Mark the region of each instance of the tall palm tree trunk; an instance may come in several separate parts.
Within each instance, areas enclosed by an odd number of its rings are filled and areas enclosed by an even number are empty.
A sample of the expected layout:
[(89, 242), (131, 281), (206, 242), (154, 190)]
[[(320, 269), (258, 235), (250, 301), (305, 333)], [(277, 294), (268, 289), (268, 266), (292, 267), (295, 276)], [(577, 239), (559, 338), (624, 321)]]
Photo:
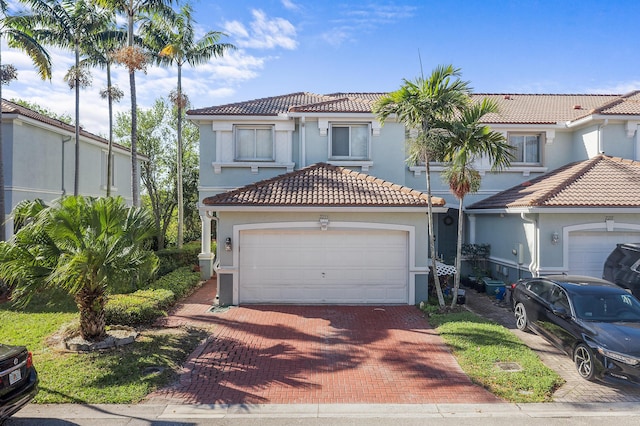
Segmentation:
[(426, 172), (426, 182), (428, 198), (428, 212), (429, 246), (429, 250), (431, 255), (432, 267), (432, 271), (434, 279), (434, 284), (439, 304), (441, 306), (445, 305), (443, 294), (437, 270), (437, 258), (435, 246), (435, 235), (431, 194), (431, 183), (429, 157), (425, 158)]
[(457, 301), (458, 292), (460, 285), (461, 263), (461, 252), (463, 236), (463, 226), (464, 222), (463, 207), (463, 203), (464, 197), (460, 197), (459, 200), (458, 223), (457, 236), (457, 242), (455, 264), (455, 269), (456, 269), (454, 281), (454, 288), (452, 293), (453, 297), (451, 304), (452, 309), (456, 305)]
[(75, 47), (75, 74), (74, 78), (75, 90), (75, 155), (74, 186), (74, 196), (79, 195), (79, 180), (80, 158), (80, 133), (79, 110), (80, 95), (79, 66), (79, 45), (76, 40)]
[(181, 65), (178, 63), (178, 80), (177, 95), (178, 97), (177, 110), (177, 189), (178, 216), (177, 243), (178, 250), (181, 249), (183, 245), (184, 208), (183, 203), (183, 182), (182, 163), (183, 157), (182, 134), (182, 112), (183, 108), (182, 103), (181, 76)]
[[(137, 105), (135, 79), (135, 69), (131, 68), (129, 71), (130, 93), (131, 99), (131, 150), (132, 172), (132, 200), (133, 206), (138, 207), (140, 206), (139, 193), (139, 179), (137, 155)], [(133, 10), (130, 9), (128, 19), (128, 46), (133, 47), (134, 15)]]
[(108, 143), (107, 164), (107, 173), (106, 194), (107, 198), (111, 196), (112, 171), (113, 164), (112, 166), (113, 133), (113, 103), (112, 84), (111, 79), (110, 64), (108, 60), (106, 65), (107, 75), (107, 81), (108, 103), (109, 125), (109, 139)]
[[(3, 82), (0, 80), (0, 241), (4, 241), (6, 239), (5, 220), (5, 191), (4, 168), (3, 152), (2, 121), (2, 86)], [(0, 51), (0, 71), (2, 66), (1, 49)]]

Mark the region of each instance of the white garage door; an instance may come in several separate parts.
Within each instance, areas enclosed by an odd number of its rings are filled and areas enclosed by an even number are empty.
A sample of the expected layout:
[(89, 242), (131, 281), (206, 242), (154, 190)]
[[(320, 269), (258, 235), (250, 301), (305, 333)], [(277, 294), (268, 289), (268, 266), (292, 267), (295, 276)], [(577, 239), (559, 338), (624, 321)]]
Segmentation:
[(640, 242), (640, 233), (628, 232), (606, 232), (602, 231), (594, 232), (588, 232), (571, 232), (569, 235), (569, 274), (584, 275), (602, 278), (603, 267), (606, 259), (618, 243)]
[(297, 303), (320, 304), (385, 304), (408, 303), (408, 237), (406, 232), (385, 230), (329, 230), (323, 231), (297, 230), (241, 231), (240, 236), (239, 303)]

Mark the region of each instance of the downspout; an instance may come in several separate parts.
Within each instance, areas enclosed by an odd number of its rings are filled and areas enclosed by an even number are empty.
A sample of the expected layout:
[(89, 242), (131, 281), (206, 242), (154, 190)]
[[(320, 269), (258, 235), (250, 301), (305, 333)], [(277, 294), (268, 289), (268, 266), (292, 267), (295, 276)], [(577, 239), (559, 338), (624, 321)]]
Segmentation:
[(299, 169), (306, 167), (306, 117), (302, 116), (300, 119), (300, 158), (299, 160), (300, 164)]
[(62, 137), (62, 150), (61, 171), (62, 174), (61, 177), (61, 186), (62, 196), (66, 195), (65, 180), (65, 143), (70, 141), (73, 138), (70, 136), (67, 138)]
[[(539, 276), (538, 272), (539, 268), (538, 260), (539, 262), (539, 257), (538, 228), (536, 219), (531, 219), (526, 217), (526, 213), (522, 212), (521, 215), (521, 219), (532, 224), (534, 232), (533, 235), (533, 249), (531, 253), (531, 262), (529, 265), (529, 272), (535, 277)], [(525, 234), (526, 237), (526, 231)]]
[(608, 119), (605, 119), (603, 123), (602, 124), (598, 124), (597, 129), (597, 146), (598, 154), (604, 154), (604, 150), (602, 148), (602, 141), (601, 134), (602, 128), (603, 128), (608, 125)]

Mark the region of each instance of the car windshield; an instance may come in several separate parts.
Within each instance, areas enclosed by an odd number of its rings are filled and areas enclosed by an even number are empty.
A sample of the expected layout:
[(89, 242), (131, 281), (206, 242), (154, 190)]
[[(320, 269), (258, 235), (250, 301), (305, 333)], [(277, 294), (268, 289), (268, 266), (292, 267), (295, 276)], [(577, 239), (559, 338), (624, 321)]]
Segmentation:
[(572, 300), (574, 305), (575, 313), (578, 318), (591, 321), (608, 322), (617, 322), (621, 321), (630, 322), (640, 322), (640, 302), (630, 294), (624, 293), (617, 294), (585, 294), (575, 295)]

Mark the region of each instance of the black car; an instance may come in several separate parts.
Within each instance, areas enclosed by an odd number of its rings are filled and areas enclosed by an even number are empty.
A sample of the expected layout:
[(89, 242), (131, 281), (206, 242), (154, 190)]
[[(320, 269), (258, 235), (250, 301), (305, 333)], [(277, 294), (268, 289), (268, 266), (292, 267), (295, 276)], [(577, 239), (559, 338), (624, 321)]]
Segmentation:
[(620, 379), (640, 385), (640, 301), (626, 290), (607, 281), (592, 277), (574, 276), (549, 276), (524, 279), (519, 281), (511, 286), (511, 295), (517, 328), (521, 330), (530, 329), (572, 357), (579, 374), (587, 380), (604, 379)]
[(0, 423), (23, 407), (35, 397), (38, 391), (38, 385), (39, 381), (37, 373), (33, 363), (32, 355), (24, 346), (12, 346), (0, 344)]
[(606, 260), (603, 269), (603, 278), (617, 285), (630, 290), (636, 297), (640, 297), (640, 243), (628, 243), (624, 244), (617, 244), (616, 248), (611, 253)]

